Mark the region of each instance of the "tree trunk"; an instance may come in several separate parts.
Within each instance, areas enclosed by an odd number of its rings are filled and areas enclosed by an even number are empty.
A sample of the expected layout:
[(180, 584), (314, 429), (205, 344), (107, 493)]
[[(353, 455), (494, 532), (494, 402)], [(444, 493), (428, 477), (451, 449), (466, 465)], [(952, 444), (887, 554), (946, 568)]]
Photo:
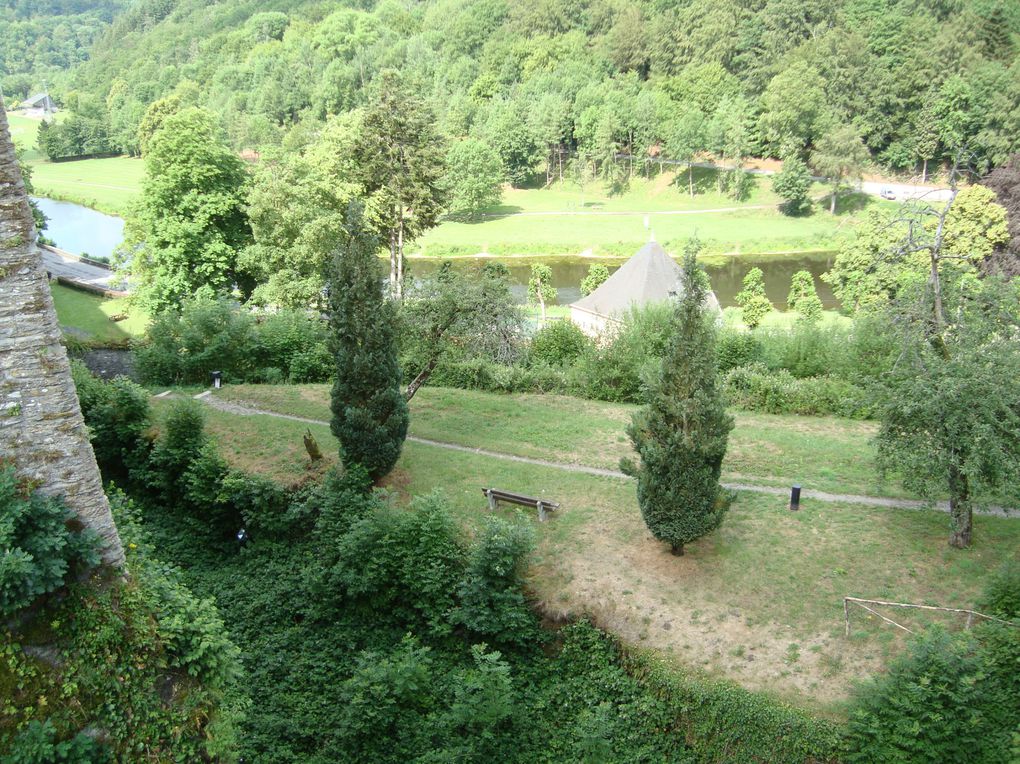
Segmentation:
[(391, 299), (396, 296), (397, 270), (397, 255), (396, 238), (395, 233), (391, 231), (390, 238), (390, 263), (389, 290)]
[(397, 254), (396, 296), (398, 300), (402, 299), (403, 294), (404, 276), (404, 236), (403, 211), (402, 206), (399, 209), (400, 215), (398, 225)]
[(689, 194), (692, 199), (694, 195), (693, 184), (693, 164), (690, 162), (688, 166), (689, 170)]
[(0, 347), (0, 464), (13, 466), (18, 477), (34, 484), (42, 493), (61, 496), (83, 525), (101, 537), (103, 561), (120, 566), (125, 558), (85, 426), (39, 250), (35, 245), (36, 234), (28, 199), (10, 137), (5, 109), (0, 99)]
[(950, 546), (957, 548), (965, 548), (970, 545), (972, 536), (973, 514), (973, 506), (967, 477), (960, 470), (957, 466), (952, 465), (949, 473), (951, 533), (949, 541)]
[(924, 159), (923, 162), (922, 179), (922, 183), (927, 183), (927, 167), (928, 159)]
[(830, 199), (830, 214), (834, 215), (836, 211), (836, 206), (837, 192), (836, 188), (833, 188)]
[(671, 546), (671, 554), (674, 556), (684, 556), (684, 543), (673, 543)]
[(418, 390), (424, 385), (435, 369), (438, 364), (439, 359), (438, 356), (429, 361), (426, 365), (410, 383), (407, 387), (404, 395), (405, 401), (410, 401)]
[(542, 291), (543, 285), (539, 281), (538, 296), (540, 304), (541, 316), (541, 321), (544, 327), (546, 320), (546, 310), (544, 297)]

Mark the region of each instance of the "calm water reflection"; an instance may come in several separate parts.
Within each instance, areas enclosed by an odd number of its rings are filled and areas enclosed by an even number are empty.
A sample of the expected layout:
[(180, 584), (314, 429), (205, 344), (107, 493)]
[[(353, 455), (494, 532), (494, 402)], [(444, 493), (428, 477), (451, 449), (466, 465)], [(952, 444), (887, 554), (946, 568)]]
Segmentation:
[[(828, 286), (818, 278), (831, 267), (834, 253), (823, 252), (790, 256), (756, 255), (709, 259), (705, 262), (715, 293), (724, 307), (732, 305), (746, 273), (755, 266), (763, 269), (767, 294), (775, 306), (784, 309), (793, 274), (800, 270), (808, 270), (815, 276), (816, 288), (826, 308), (837, 308), (838, 304)], [(109, 256), (122, 239), (124, 220), (71, 203), (39, 198), (37, 202), (49, 221), (46, 233), (61, 248), (76, 254), (86, 253), (93, 256)], [(580, 298), (579, 285), (593, 262), (603, 262), (614, 272), (624, 260), (596, 260), (573, 257), (548, 258), (496, 258), (510, 269), (515, 294), (521, 302), (525, 301), (531, 263), (539, 259), (551, 267), (559, 304), (568, 304)], [(435, 271), (443, 260), (414, 258), (409, 261), (410, 275), (424, 276)], [(455, 267), (470, 267), (474, 260), (458, 259), (452, 261)]]
[(120, 218), (104, 214), (77, 204), (43, 198), (33, 198), (48, 220), (47, 228), (43, 233), (59, 248), (78, 255), (86, 254), (95, 257), (109, 257), (115, 248), (123, 239), (124, 220)]
[[(767, 255), (747, 255), (706, 260), (705, 264), (715, 292), (723, 307), (735, 305), (735, 295), (740, 291), (743, 278), (752, 267), (760, 267), (764, 273), (766, 291), (771, 301), (780, 309), (785, 308), (793, 273), (806, 269), (814, 275), (817, 290), (825, 308), (832, 309), (840, 307), (830, 288), (819, 277), (831, 268), (835, 253), (823, 252), (804, 255), (783, 256)], [(613, 273), (624, 261), (597, 260), (574, 258), (492, 258), (507, 266), (510, 271), (515, 293), (521, 301), (525, 302), (531, 263), (539, 260), (549, 265), (553, 273), (553, 284), (557, 288), (559, 304), (568, 304), (580, 298), (579, 285), (593, 262), (604, 262)], [(438, 259), (411, 259), (410, 274), (423, 276), (434, 272), (442, 261)], [(454, 267), (469, 267), (473, 260), (453, 260)]]

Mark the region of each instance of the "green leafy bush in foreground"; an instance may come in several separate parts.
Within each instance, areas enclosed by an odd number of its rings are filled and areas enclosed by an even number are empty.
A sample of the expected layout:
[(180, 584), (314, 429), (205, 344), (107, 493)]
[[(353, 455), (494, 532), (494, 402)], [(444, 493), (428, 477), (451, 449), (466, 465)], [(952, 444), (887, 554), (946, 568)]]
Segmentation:
[(73, 512), (59, 499), (31, 490), (17, 479), (14, 468), (0, 466), (0, 615), (9, 616), (30, 605), (40, 597), (63, 586), (70, 572), (77, 566), (93, 566), (99, 563), (99, 539), (94, 532), (81, 528)]

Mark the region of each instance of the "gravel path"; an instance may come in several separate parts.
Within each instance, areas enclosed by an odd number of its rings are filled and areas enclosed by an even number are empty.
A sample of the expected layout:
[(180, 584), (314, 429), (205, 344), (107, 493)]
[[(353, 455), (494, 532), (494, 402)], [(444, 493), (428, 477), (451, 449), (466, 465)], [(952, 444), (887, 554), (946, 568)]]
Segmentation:
[[(466, 453), (576, 473), (627, 480), (631, 479), (620, 471), (583, 465), (571, 464), (471, 447), (408, 435), (407, 440), (416, 443)], [(801, 499), (813, 499), (826, 502), (849, 503), (886, 508), (920, 510), (934, 508), (944, 512), (949, 512), (948, 502), (939, 502), (933, 507), (921, 501), (850, 494), (838, 494), (808, 489), (803, 489)], [(209, 395), (208, 391), (194, 397), (204, 403), (221, 411), (241, 416), (262, 415), (309, 424), (329, 426), (327, 421), (280, 413), (246, 406)], [(789, 496), (789, 488), (745, 483), (722, 483), (726, 489), (780, 496)], [(975, 509), (975, 514), (1015, 518), (1020, 517), (1020, 510), (992, 506)]]

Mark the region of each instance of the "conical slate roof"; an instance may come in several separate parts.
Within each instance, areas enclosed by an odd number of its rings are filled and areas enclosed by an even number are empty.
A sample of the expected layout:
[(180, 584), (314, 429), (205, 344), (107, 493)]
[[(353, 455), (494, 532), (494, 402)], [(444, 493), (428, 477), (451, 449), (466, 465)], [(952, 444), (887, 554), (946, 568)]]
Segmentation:
[[(681, 268), (664, 250), (659, 243), (652, 241), (645, 245), (593, 292), (570, 306), (601, 316), (621, 318), (631, 306), (643, 306), (649, 303), (660, 302), (680, 295)], [(710, 291), (705, 306), (714, 311), (720, 310), (718, 301), (714, 293)]]

